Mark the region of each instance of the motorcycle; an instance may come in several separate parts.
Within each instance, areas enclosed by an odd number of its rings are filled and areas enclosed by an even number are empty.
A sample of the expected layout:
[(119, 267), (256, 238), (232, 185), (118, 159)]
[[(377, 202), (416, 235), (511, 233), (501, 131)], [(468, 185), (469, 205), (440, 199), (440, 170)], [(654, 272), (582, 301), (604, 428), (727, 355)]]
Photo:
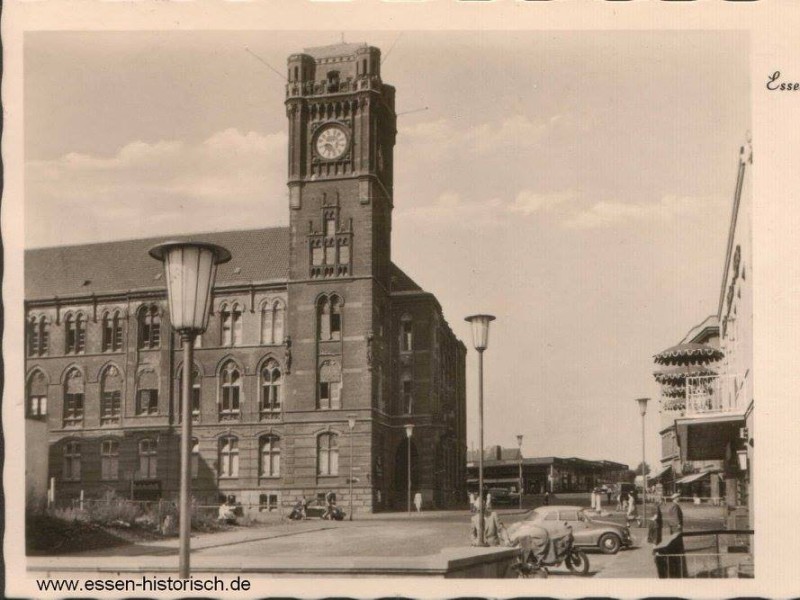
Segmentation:
[(585, 552), (575, 546), (571, 527), (565, 524), (564, 529), (552, 534), (543, 528), (539, 528), (511, 541), (513, 545), (518, 546), (520, 550), (517, 560), (512, 566), (512, 571), (519, 578), (533, 578), (537, 577), (546, 578), (549, 574), (548, 567), (558, 567), (563, 564), (572, 572), (582, 576), (587, 574), (590, 566), (588, 557)]

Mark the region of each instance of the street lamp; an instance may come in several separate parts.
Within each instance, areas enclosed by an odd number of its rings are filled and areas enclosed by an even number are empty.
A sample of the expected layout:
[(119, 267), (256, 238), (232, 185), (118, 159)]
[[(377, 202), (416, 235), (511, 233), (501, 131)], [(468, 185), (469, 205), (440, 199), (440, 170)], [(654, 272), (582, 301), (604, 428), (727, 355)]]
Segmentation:
[(410, 518), (411, 512), (411, 506), (412, 502), (411, 498), (412, 482), (411, 459), (411, 439), (413, 434), (414, 424), (405, 424), (405, 430), (407, 438), (407, 505), (408, 515)]
[(479, 355), (479, 455), (478, 459), (479, 481), (479, 499), (480, 505), (479, 518), (478, 545), (485, 546), (484, 518), (483, 471), (483, 445), (484, 441), (483, 432), (483, 352), (487, 349), (489, 338), (489, 324), (496, 318), (491, 315), (479, 314), (466, 317), (465, 320), (471, 324), (473, 344)]
[(642, 483), (643, 487), (642, 500), (642, 518), (643, 520), (647, 518), (646, 513), (646, 506), (647, 484), (645, 470), (645, 417), (647, 409), (647, 404), (650, 398), (640, 398), (635, 401), (638, 403), (640, 414), (642, 418)]
[(523, 435), (518, 433), (517, 438), (519, 450), (519, 509), (522, 510), (523, 479), (523, 472), (522, 447)]
[(180, 513), (179, 534), (180, 538), (179, 571), (181, 579), (188, 579), (190, 568), (190, 494), (191, 474), (190, 470), (192, 410), (191, 402), (193, 351), (195, 337), (207, 329), (217, 265), (227, 262), (232, 258), (230, 252), (221, 246), (203, 242), (185, 242), (171, 241), (152, 247), (149, 251), (150, 256), (164, 263), (171, 322), (174, 329), (179, 333), (183, 347), (183, 365), (181, 418), (180, 491)]
[(350, 414), (348, 417), (348, 425), (350, 433), (350, 452), (349, 485), (349, 501), (350, 505), (349, 520), (353, 521), (353, 462), (354, 458), (353, 447), (353, 434), (356, 423), (356, 415)]

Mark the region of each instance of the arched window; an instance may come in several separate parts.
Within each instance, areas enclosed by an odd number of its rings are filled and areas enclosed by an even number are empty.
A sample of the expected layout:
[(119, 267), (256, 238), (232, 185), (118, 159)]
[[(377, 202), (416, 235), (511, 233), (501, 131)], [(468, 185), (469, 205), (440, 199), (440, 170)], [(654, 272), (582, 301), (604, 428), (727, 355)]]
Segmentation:
[(222, 341), (221, 342), (223, 346), (239, 346), (242, 342), (242, 308), (237, 304), (233, 304), (230, 308), (227, 304), (223, 304), (220, 312)]
[(82, 373), (77, 369), (72, 369), (67, 375), (65, 380), (64, 391), (63, 420), (65, 427), (72, 426), (81, 426), (83, 421), (84, 409), (84, 379)]
[(324, 361), (321, 366), (319, 372), (318, 399), (318, 407), (321, 409), (341, 409), (341, 392), (342, 384), (341, 369), (339, 363), (335, 361)]
[(224, 366), (221, 373), (221, 389), (219, 411), (221, 420), (239, 419), (240, 403), (241, 381), (240, 372), (234, 361), (229, 361)]
[(151, 369), (143, 370), (139, 375), (136, 402), (136, 415), (153, 415), (158, 414), (158, 377), (155, 371)]
[(219, 446), (219, 476), (222, 478), (233, 478), (238, 477), (239, 463), (239, 456), (238, 439), (234, 436), (226, 436), (220, 439)]
[(101, 378), (101, 409), (100, 420), (101, 424), (115, 424), (119, 422), (121, 407), (121, 397), (122, 383), (120, 374), (116, 366), (110, 365), (104, 372)]
[(404, 315), (401, 319), (401, 352), (409, 352), (413, 350), (413, 327), (411, 317), (408, 315)]
[(81, 446), (79, 442), (75, 441), (71, 441), (64, 444), (63, 451), (63, 469), (62, 474), (64, 480), (77, 481), (81, 480)]
[(338, 475), (339, 452), (338, 449), (338, 435), (334, 433), (325, 433), (318, 436), (317, 441), (317, 471), (318, 475)]
[(279, 344), (283, 343), (285, 336), (285, 305), (280, 299), (267, 303), (262, 306), (261, 319), (261, 344)]
[(44, 315), (39, 317), (32, 317), (28, 322), (27, 326), (28, 356), (41, 356), (47, 354), (49, 347), (49, 323)]
[[(195, 421), (200, 417), (201, 396), (201, 379), (199, 370), (195, 364), (192, 369), (191, 404), (192, 417)], [(178, 387), (177, 394), (178, 402), (177, 414), (179, 421), (182, 417), (183, 383), (184, 369), (181, 367), (178, 378)]]
[(270, 359), (265, 364), (261, 372), (261, 385), (262, 387), (260, 412), (262, 419), (280, 419), (282, 397), (281, 393), (282, 387), (282, 380), (280, 367), (275, 359)]
[(121, 319), (119, 311), (115, 311), (112, 313), (105, 313), (103, 317), (102, 330), (102, 349), (104, 352), (111, 351), (118, 351), (122, 349), (122, 328)]
[(115, 440), (103, 440), (101, 443), (101, 480), (118, 480), (119, 449), (119, 443)]
[(265, 435), (260, 438), (260, 475), (263, 477), (280, 477), (280, 438), (275, 435)]
[(324, 296), (318, 301), (317, 308), (319, 339), (323, 341), (334, 340), (340, 340), (342, 333), (342, 318), (341, 314), (342, 302), (338, 296), (333, 295), (329, 298)]
[(140, 309), (138, 321), (139, 327), (139, 349), (150, 349), (159, 348), (161, 336), (160, 325), (160, 314), (157, 306), (153, 305)]
[(66, 353), (71, 354), (76, 354), (85, 352), (86, 333), (86, 320), (82, 313), (77, 313), (77, 315), (68, 314), (65, 318), (65, 338)]
[(157, 476), (157, 444), (155, 440), (151, 439), (144, 439), (139, 442), (139, 476), (144, 479), (155, 479)]
[(27, 416), (30, 418), (42, 418), (46, 417), (47, 411), (47, 381), (45, 375), (37, 369), (29, 379), (27, 393)]

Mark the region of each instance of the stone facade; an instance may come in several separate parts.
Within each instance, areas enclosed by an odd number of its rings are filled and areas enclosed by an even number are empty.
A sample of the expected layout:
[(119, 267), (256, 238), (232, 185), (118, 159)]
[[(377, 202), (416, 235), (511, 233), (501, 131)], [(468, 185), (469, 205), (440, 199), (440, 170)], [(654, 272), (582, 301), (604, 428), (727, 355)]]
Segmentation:
[[(380, 50), (364, 45), (348, 44), (309, 50), (289, 58), (286, 109), (289, 122), (289, 227), (192, 236), (228, 247), (234, 259), (219, 269), (209, 327), (196, 344), (193, 372), (193, 493), (201, 503), (215, 504), (223, 493), (260, 513), (292, 505), (300, 496), (315, 497), (335, 490), (340, 504), (349, 505), (349, 474), (353, 474), (353, 506), (367, 511), (406, 506), (408, 449), (404, 425), (415, 424), (411, 446), (413, 487), (432, 508), (464, 503), (466, 478), (465, 348), (446, 323), (440, 304), (391, 262), (392, 161), (395, 131), (394, 89), (380, 81)], [(48, 425), (50, 475), (57, 479), (58, 500), (114, 493), (143, 499), (176, 497), (179, 479), (179, 382), (183, 372), (179, 340), (171, 331), (161, 266), (146, 253), (159, 239), (31, 250), (26, 253), (27, 411), (44, 411)]]

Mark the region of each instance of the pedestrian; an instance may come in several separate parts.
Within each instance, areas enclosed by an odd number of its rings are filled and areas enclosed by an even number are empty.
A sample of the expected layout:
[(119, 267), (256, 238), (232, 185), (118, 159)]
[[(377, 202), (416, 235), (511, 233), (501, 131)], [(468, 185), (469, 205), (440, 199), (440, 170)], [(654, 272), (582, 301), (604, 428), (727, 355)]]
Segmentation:
[(655, 560), (659, 578), (682, 578), (688, 576), (684, 545), (682, 537), (683, 525), (683, 517), (682, 510), (679, 505), (680, 493), (676, 492), (671, 495), (671, 503), (666, 506), (663, 511), (658, 511), (662, 517), (662, 524), (661, 543), (654, 548)]
[(610, 505), (612, 501), (612, 493), (611, 489), (607, 487), (606, 490), (606, 495), (607, 503)]
[[(508, 540), (508, 534), (503, 524), (499, 519), (497, 513), (486, 508), (483, 509), (484, 517), (484, 539), (485, 545), (492, 546), (498, 546)], [(479, 538), (478, 534), (480, 527), (480, 514), (475, 514), (471, 520), (471, 533), (472, 545), (478, 545)]]
[(549, 491), (545, 491), (544, 498), (544, 505), (546, 506), (550, 504), (550, 493)]
[(490, 492), (489, 491), (486, 495), (485, 509), (490, 512), (492, 507), (491, 501), (492, 503), (492, 497)]
[(637, 522), (637, 526), (641, 527), (642, 522), (638, 515), (637, 511), (636, 502), (636, 497), (632, 492), (629, 496), (628, 505), (626, 516), (626, 523), (629, 528), (633, 522)]
[(422, 496), (420, 492), (417, 492), (414, 497), (414, 504), (416, 508), (417, 513), (421, 513), (422, 503)]
[(470, 511), (473, 513), (477, 510), (476, 501), (476, 494), (470, 491), (469, 496)]

